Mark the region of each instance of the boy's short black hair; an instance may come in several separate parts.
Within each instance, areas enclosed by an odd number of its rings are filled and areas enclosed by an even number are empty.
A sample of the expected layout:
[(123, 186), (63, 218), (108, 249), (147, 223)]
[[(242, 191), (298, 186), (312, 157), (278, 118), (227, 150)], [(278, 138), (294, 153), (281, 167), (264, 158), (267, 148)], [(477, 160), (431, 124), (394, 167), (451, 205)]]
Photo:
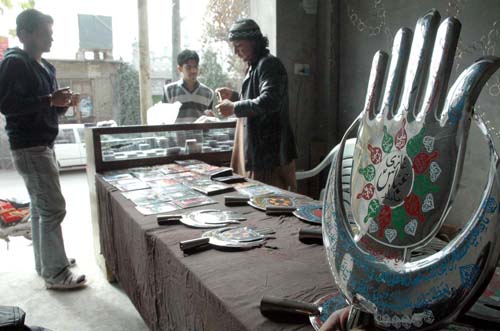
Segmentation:
[(53, 18), (49, 15), (44, 14), (36, 9), (26, 9), (19, 14), (16, 19), (16, 32), (19, 36), (20, 31), (24, 30), (31, 33), (42, 24), (53, 24)]
[(179, 53), (177, 57), (177, 62), (179, 66), (183, 66), (187, 61), (191, 60), (195, 60), (198, 65), (199, 63), (199, 58), (198, 54), (194, 51), (186, 49)]

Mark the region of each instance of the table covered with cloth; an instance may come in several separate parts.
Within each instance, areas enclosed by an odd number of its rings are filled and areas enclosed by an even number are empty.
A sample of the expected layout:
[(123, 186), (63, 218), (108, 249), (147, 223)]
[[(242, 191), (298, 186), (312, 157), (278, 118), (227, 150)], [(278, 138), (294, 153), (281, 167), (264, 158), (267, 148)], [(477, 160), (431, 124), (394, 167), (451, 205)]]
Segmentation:
[[(107, 267), (116, 278), (151, 330), (202, 330), (206, 331), (257, 330), (314, 330), (309, 324), (283, 323), (275, 322), (261, 315), (259, 308), (261, 297), (267, 295), (309, 302), (313, 302), (335, 290), (334, 282), (330, 273), (323, 246), (315, 244), (307, 245), (298, 241), (298, 233), (301, 228), (312, 227), (293, 216), (270, 216), (250, 206), (226, 207), (223, 202), (225, 193), (211, 197), (219, 203), (173, 212), (175, 213), (206, 209), (236, 210), (247, 218), (242, 225), (260, 228), (271, 228), (276, 231), (276, 239), (269, 239), (265, 246), (243, 251), (225, 251), (210, 249), (185, 256), (179, 247), (179, 242), (200, 237), (204, 230), (189, 228), (182, 224), (158, 226), (155, 215), (144, 216), (136, 210), (133, 203), (125, 198), (119, 191), (96, 175), (96, 185), (99, 210), (100, 240)], [(316, 202), (304, 196), (290, 193), (300, 202)]]

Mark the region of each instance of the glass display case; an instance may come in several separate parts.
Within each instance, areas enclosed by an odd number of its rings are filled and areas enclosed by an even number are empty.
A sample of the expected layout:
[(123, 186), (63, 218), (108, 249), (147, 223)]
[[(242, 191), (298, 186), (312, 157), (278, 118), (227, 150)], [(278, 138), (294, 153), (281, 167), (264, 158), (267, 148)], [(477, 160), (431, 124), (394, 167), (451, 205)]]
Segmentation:
[(235, 122), (226, 122), (222, 123), (178, 124), (170, 125), (111, 127), (91, 128), (87, 134), (88, 141), (86, 146), (91, 146), (91, 150), (87, 150), (87, 158), (95, 167), (95, 172), (100, 172), (133, 167), (168, 163), (178, 159), (196, 158), (215, 165), (225, 165), (229, 164), (234, 138)]
[(100, 135), (101, 141), (102, 157), (103, 161), (135, 159), (192, 154), (197, 153), (204, 153), (228, 151), (232, 150), (234, 135), (234, 128), (216, 128), (207, 130), (186, 130), (154, 132), (125, 133), (119, 134), (104, 134)]

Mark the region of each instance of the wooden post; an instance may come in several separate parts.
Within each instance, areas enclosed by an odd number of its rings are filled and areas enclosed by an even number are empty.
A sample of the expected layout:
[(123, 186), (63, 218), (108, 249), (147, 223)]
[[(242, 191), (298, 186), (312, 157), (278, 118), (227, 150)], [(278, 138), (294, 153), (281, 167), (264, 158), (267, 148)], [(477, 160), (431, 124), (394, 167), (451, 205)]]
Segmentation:
[(180, 52), (180, 36), (181, 32), (180, 7), (180, 0), (172, 0), (172, 64), (171, 69), (172, 67), (172, 81), (177, 81), (177, 56)]
[(152, 105), (152, 98), (150, 76), (151, 76), (150, 71), (149, 43), (148, 26), (148, 9), (147, 0), (138, 0), (139, 43), (139, 73), (140, 95), (140, 104), (141, 124), (145, 125), (147, 118), (147, 111)]

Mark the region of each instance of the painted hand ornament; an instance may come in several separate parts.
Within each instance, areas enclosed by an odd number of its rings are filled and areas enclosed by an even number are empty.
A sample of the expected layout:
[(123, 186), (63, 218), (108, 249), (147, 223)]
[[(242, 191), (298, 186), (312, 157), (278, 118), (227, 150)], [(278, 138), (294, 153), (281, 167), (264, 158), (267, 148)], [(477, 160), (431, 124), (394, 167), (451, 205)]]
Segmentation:
[[(500, 229), (498, 217), (498, 202), (500, 187), (497, 177), (498, 156), (492, 146), (490, 135), (482, 122), (477, 123), (490, 145), (490, 167), (489, 178), (481, 204), (462, 232), (440, 252), (417, 261), (410, 261), (412, 251), (427, 244), (436, 235), (453, 203), (461, 174), (468, 132), (472, 118), (473, 106), (484, 84), (500, 65), (500, 59), (495, 57), (481, 58), (462, 73), (447, 94), (448, 84), (461, 24), (455, 19), (449, 17), (439, 25), (440, 17), (438, 12), (432, 10), (418, 21), (411, 46), (411, 29), (401, 29), (395, 37), (388, 77), (380, 108), (378, 106), (383, 86), (387, 55), (380, 51), (376, 53), (373, 61), (364, 110), (345, 135), (331, 169), (323, 211), (323, 236), (327, 255), (334, 278), (341, 291), (354, 308), (353, 315), (363, 312), (373, 314), (376, 326), (386, 329), (418, 330), (437, 327), (456, 319), (481, 293), (483, 284), (492, 274), (500, 253), (500, 246), (495, 235)], [(346, 138), (359, 123), (351, 180), (351, 207), (353, 217), (359, 229), (356, 236), (347, 221), (345, 206), (342, 202), (342, 156)]]
[[(388, 57), (380, 51), (375, 55), (365, 108), (360, 117), (360, 127), (354, 156), (351, 203), (353, 215), (363, 234), (368, 235), (370, 244), (366, 249), (378, 245), (389, 245), (399, 250), (402, 261), (412, 248), (423, 245), (431, 239), (443, 223), (445, 214), (455, 194), (465, 151), (465, 142), (472, 115), (472, 106), (478, 93), (463, 93), (466, 89), (470, 91), (478, 90), (495, 69), (495, 59), (485, 59), (477, 62), (462, 75), (451, 90), (446, 100), (446, 93), (461, 24), (455, 19), (446, 19), (437, 29), (440, 18), (438, 12), (431, 12), (419, 21), (408, 61), (411, 31), (403, 28), (396, 34), (390, 71), (380, 111), (377, 107), (383, 84), (383, 77)], [(377, 200), (383, 215), (369, 216), (369, 205), (372, 200)], [(404, 232), (404, 226), (415, 219), (419, 221), (413, 235), (409, 236)], [(381, 231), (371, 234), (368, 229), (371, 223), (376, 223)], [(375, 169), (373, 178), (363, 175), (370, 166)], [(366, 186), (371, 184), (375, 189), (368, 199)], [(390, 217), (397, 208), (400, 218), (396, 220)], [(423, 95), (422, 107), (417, 108), (419, 95)], [(427, 89), (423, 92), (425, 75), (428, 74)], [(404, 78), (404, 67), (409, 67)], [(401, 93), (401, 103), (396, 103)], [(436, 46), (431, 54), (434, 41)]]

